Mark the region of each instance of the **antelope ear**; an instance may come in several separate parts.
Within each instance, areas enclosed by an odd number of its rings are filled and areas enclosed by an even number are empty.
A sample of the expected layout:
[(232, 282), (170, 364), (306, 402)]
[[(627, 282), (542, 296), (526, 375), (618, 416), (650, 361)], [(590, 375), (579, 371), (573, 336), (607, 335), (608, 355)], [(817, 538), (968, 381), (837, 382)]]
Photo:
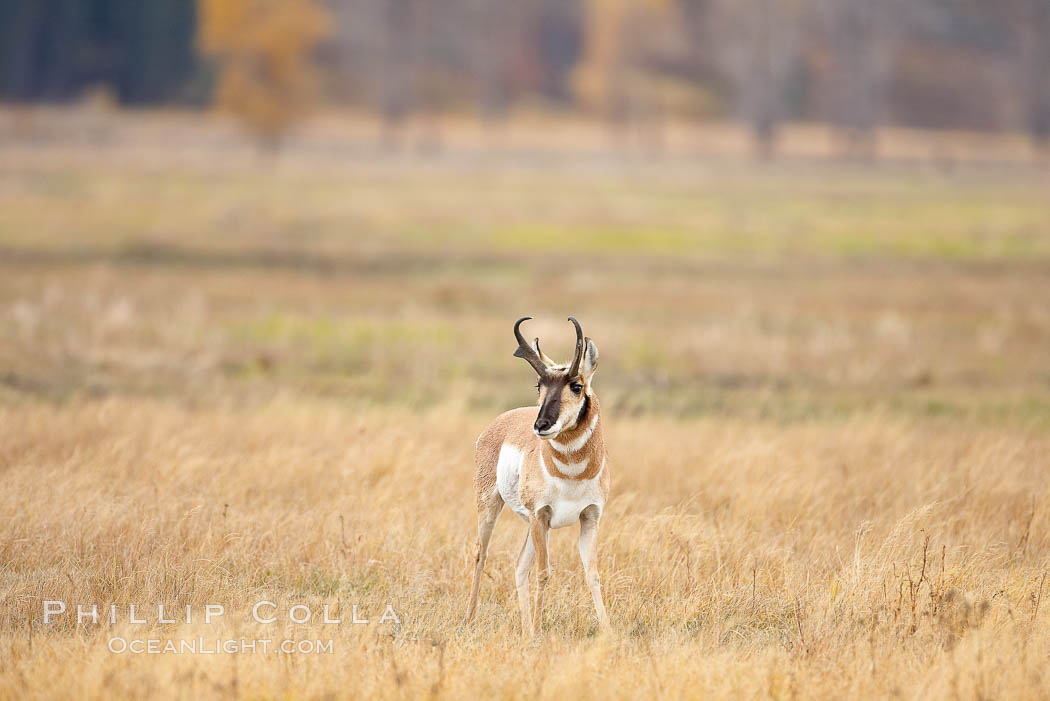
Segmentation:
[(596, 344), (589, 338), (585, 338), (585, 346), (580, 368), (581, 375), (589, 382), (597, 368), (599, 354)]
[(557, 364), (547, 356), (545, 354), (540, 348), (539, 339), (535, 338), (533, 343), (533, 347), (536, 352), (545, 365), (549, 367)]

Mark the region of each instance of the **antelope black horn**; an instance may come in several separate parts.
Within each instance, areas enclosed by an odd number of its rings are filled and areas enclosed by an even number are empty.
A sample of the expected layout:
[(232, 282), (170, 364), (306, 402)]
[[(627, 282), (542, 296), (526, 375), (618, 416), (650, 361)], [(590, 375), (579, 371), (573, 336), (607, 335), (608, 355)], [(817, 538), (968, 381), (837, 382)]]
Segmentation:
[(568, 373), (570, 379), (575, 378), (578, 374), (581, 361), (583, 356), (584, 346), (584, 339), (581, 327), (577, 320), (573, 317), (569, 315), (568, 320), (575, 326), (577, 337), (574, 359)]
[(523, 359), (531, 365), (537, 373), (542, 377), (547, 373), (547, 367), (537, 353), (526, 341), (522, 335), (519, 328), (524, 321), (532, 319), (532, 317), (522, 317), (514, 324), (514, 334), (519, 346), (512, 355)]

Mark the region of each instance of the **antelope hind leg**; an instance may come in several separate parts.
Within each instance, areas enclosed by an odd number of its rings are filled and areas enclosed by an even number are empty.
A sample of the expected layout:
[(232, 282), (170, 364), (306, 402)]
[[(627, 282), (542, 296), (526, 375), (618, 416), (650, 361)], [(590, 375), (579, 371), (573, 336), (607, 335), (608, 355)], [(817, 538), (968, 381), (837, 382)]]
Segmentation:
[(502, 509), (504, 502), (498, 494), (494, 494), (487, 502), (479, 505), (478, 522), (478, 536), (475, 561), (475, 566), (468, 607), (463, 623), (471, 621), (475, 613), (479, 595), (480, 581), (483, 571), (490, 539), (497, 519)]

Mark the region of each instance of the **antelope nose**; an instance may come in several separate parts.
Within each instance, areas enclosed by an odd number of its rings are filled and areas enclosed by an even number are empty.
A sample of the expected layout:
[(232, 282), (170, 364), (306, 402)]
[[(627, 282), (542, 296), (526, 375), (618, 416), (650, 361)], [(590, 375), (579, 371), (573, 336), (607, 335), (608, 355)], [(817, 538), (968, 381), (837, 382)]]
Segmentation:
[(545, 417), (541, 417), (536, 420), (534, 427), (535, 431), (539, 433), (544, 433), (548, 431), (554, 423), (551, 420)]

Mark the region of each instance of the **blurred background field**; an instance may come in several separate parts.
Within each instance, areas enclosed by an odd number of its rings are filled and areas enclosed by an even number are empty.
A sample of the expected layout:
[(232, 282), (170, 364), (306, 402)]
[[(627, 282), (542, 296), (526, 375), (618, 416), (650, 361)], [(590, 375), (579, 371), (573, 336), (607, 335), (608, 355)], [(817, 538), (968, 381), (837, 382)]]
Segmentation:
[[(498, 154), (476, 145), (486, 130), (464, 127), (460, 142), (435, 155), (368, 153), (367, 121), (305, 133), (277, 156), (259, 155), (221, 120), (199, 121), (184, 114), (146, 113), (110, 126), (106, 141), (79, 143), (69, 124), (40, 143), (8, 140), (0, 170), (0, 291), (5, 304), (2, 391), (6, 400), (130, 394), (193, 399), (270, 396), (286, 389), (356, 402), (425, 405), (450, 402), (488, 411), (530, 400), (527, 368), (509, 358), (510, 325), (517, 316), (536, 315), (535, 329), (557, 352), (569, 352), (564, 317), (575, 313), (602, 344), (602, 392), (614, 412), (787, 418), (843, 415), (876, 408), (913, 414), (1044, 421), (1050, 414), (1050, 223), (1046, 173), (1034, 165), (940, 164), (919, 152), (915, 162), (861, 165), (801, 156), (757, 164), (745, 153), (700, 157), (683, 152), (645, 159), (568, 144), (547, 144), (541, 153), (508, 146)], [(743, 139), (727, 125), (709, 130)]]

